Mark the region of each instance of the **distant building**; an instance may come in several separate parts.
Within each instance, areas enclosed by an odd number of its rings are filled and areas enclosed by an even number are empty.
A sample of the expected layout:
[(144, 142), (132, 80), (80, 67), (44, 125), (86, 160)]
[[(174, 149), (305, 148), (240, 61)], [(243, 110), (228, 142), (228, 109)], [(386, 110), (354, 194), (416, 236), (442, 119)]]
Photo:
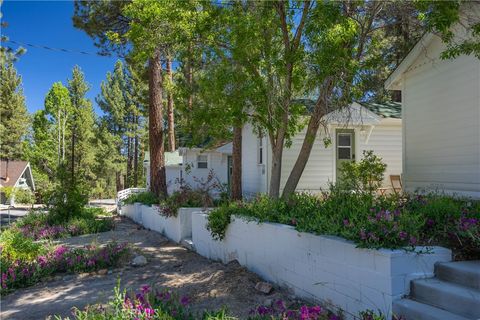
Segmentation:
[(29, 162), (24, 161), (12, 160), (0, 160), (0, 203), (14, 205), (15, 203), (15, 199), (7, 199), (4, 192), (1, 191), (2, 188), (10, 187), (14, 188), (23, 189), (29, 189), (33, 192), (35, 188), (34, 180)]
[[(210, 173), (213, 172), (216, 178), (222, 185), (230, 185), (232, 160), (231, 155), (232, 151), (232, 147), (231, 143), (227, 143), (219, 147), (205, 148), (180, 148), (174, 152), (165, 152), (165, 161), (167, 186), (169, 195), (180, 187), (180, 180), (193, 188), (198, 187), (199, 181), (206, 181)], [(146, 174), (146, 183), (147, 189), (150, 189), (150, 153), (146, 152), (143, 164)]]

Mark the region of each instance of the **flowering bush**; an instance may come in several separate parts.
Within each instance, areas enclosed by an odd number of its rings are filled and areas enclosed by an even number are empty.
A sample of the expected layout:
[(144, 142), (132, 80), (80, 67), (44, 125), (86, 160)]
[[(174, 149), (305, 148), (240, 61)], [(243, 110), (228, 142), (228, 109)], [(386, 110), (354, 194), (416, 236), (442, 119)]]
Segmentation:
[(1, 259), (1, 286), (0, 293), (4, 293), (16, 288), (28, 286), (40, 281), (44, 277), (57, 273), (65, 273), (88, 272), (113, 266), (117, 264), (121, 258), (128, 254), (129, 251), (126, 243), (110, 243), (103, 247), (87, 246), (83, 248), (69, 248), (65, 246), (58, 246), (39, 255), (32, 259), (17, 259), (2, 249), (0, 257)]
[(375, 196), (369, 193), (356, 193), (348, 192), (337, 186), (331, 186), (329, 192), (324, 193), (321, 197), (307, 194), (296, 194), (287, 200), (282, 199), (276, 200), (262, 195), (250, 202), (231, 203), (217, 208), (210, 213), (207, 226), (215, 239), (221, 240), (224, 236), (232, 215), (238, 215), (261, 222), (268, 221), (291, 225), (299, 231), (328, 235), (336, 235), (353, 241), (361, 247), (374, 248), (410, 248), (417, 245), (441, 245), (451, 248), (458, 259), (474, 259), (480, 257), (480, 203), (464, 199), (458, 199), (437, 194), (423, 195), (408, 195), (400, 197), (395, 195)]
[[(101, 320), (105, 319), (114, 320), (142, 320), (153, 319), (186, 320), (200, 319), (207, 320), (235, 320), (236, 318), (228, 315), (227, 309), (222, 309), (212, 312), (207, 311), (202, 314), (196, 314), (190, 311), (190, 298), (186, 296), (180, 297), (174, 292), (170, 290), (156, 290), (147, 285), (142, 286), (138, 292), (134, 293), (127, 293), (126, 290), (121, 291), (119, 283), (114, 290), (114, 297), (109, 303), (107, 308), (100, 306), (90, 306), (83, 310), (77, 309), (74, 310), (74, 319), (79, 320)], [(340, 317), (319, 306), (302, 306), (298, 309), (288, 309), (284, 302), (280, 300), (275, 302), (272, 306), (258, 306), (250, 311), (250, 315), (248, 319), (255, 320), (333, 320), (340, 320)], [(57, 320), (61, 320), (62, 318), (57, 317)]]
[(53, 217), (49, 213), (41, 212), (31, 212), (13, 225), (12, 229), (18, 229), (24, 236), (34, 240), (53, 239), (69, 236), (74, 236), (84, 234), (101, 232), (110, 230), (113, 225), (111, 218), (99, 218), (99, 215), (106, 214), (102, 209), (94, 208), (85, 208), (81, 214), (66, 221), (59, 221)]

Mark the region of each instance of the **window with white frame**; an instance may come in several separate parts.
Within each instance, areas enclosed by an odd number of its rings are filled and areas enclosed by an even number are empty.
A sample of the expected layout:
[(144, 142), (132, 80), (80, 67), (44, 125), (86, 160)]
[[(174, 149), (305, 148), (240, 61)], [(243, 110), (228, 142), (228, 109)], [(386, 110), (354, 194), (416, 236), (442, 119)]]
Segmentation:
[(261, 135), (258, 139), (258, 154), (257, 158), (258, 160), (258, 164), (263, 164), (263, 138)]
[(207, 169), (208, 167), (208, 157), (209, 156), (200, 154), (198, 155), (197, 156), (197, 168), (202, 169)]

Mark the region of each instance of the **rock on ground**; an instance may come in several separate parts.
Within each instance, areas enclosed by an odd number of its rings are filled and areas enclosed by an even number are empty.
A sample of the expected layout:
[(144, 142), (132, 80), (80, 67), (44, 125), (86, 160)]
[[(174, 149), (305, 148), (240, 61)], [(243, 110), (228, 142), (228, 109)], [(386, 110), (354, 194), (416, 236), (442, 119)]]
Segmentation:
[(49, 282), (40, 283), (32, 287), (21, 289), (2, 297), (0, 319), (35, 320), (44, 319), (51, 315), (71, 316), (71, 310), (74, 306), (82, 308), (88, 304), (104, 303), (113, 296), (113, 289), (120, 278), (122, 288), (139, 289), (141, 285), (148, 284), (160, 288), (169, 288), (177, 291), (180, 296), (186, 295), (190, 298), (192, 311), (217, 310), (223, 306), (227, 306), (230, 314), (243, 319), (247, 318), (250, 310), (254, 307), (264, 303), (266, 298), (271, 303), (280, 299), (286, 301), (287, 306), (295, 302), (285, 290), (277, 289), (267, 296), (263, 293), (255, 289), (256, 283), (263, 281), (255, 274), (250, 272), (236, 262), (226, 265), (211, 261), (177, 244), (171, 243), (164, 237), (157, 233), (143, 229), (137, 230), (137, 225), (125, 218), (119, 218), (115, 230), (94, 235), (87, 235), (65, 239), (58, 242), (73, 246), (80, 246), (91, 243), (104, 244), (110, 241), (129, 242), (148, 261), (148, 265), (133, 267), (126, 262), (124, 266), (104, 272), (78, 274), (67, 280), (63, 280), (64, 275), (52, 278)]

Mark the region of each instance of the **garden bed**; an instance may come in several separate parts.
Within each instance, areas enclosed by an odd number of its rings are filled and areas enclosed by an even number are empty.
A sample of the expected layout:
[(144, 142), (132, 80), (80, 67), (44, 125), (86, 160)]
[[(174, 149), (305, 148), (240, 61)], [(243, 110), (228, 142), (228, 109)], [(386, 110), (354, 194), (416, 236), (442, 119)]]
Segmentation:
[(193, 241), (197, 253), (210, 259), (227, 263), (234, 260), (268, 280), (293, 289), (297, 296), (310, 300), (328, 302), (343, 309), (349, 319), (365, 309), (379, 310), (391, 317), (392, 302), (408, 294), (410, 280), (420, 278), (433, 276), (434, 263), (451, 260), (451, 250), (439, 247), (416, 247), (412, 250), (368, 249), (360, 248), (354, 243), (338, 237), (328, 236), (320, 236), (298, 231), (292, 226), (274, 223), (261, 223), (234, 216), (222, 241), (215, 240), (207, 228), (208, 218), (207, 214), (194, 214), (192, 218), (193, 232)]

